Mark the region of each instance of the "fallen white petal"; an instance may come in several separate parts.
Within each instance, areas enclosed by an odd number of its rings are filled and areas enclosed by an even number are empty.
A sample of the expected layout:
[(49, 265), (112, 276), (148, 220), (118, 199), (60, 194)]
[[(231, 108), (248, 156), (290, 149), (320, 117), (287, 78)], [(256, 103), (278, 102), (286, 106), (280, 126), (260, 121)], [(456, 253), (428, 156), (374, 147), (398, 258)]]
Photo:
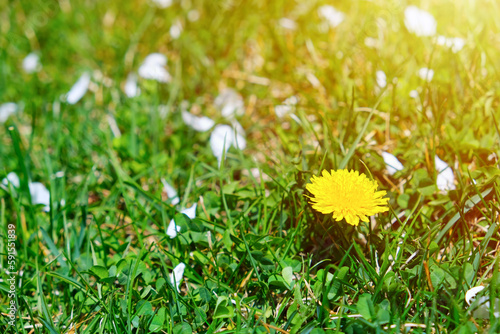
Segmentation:
[(1, 105), (0, 106), (0, 123), (5, 123), (10, 116), (11, 115), (15, 113), (18, 109), (17, 103), (9, 102)]
[(7, 174), (6, 178), (4, 178), (1, 183), (7, 187), (8, 187), (9, 183), (12, 184), (13, 187), (18, 188), (20, 187), (20, 180), (18, 176), (15, 172), (11, 172)]
[(435, 72), (431, 69), (425, 68), (420, 68), (418, 72), (419, 77), (423, 80), (425, 80), (429, 82), (432, 80), (434, 73)]
[(50, 209), (50, 193), (48, 189), (41, 183), (37, 182), (29, 183), (29, 187), (32, 203), (36, 205), (41, 204), (45, 206), (43, 211), (48, 212)]
[(127, 96), (127, 97), (132, 98), (138, 96), (140, 93), (140, 88), (138, 87), (137, 80), (137, 75), (134, 73), (130, 73), (127, 77), (127, 79), (124, 86), (124, 91)]
[(220, 166), (222, 157), (228, 150), (233, 143), (234, 139), (234, 132), (233, 128), (228, 125), (217, 125), (212, 132), (210, 138), (210, 144), (212, 151), (214, 155), (218, 160)]
[[(474, 310), (473, 315), (475, 318), (486, 319), (490, 318), (490, 301), (488, 296), (481, 296), (476, 302), (477, 308)], [(470, 289), (466, 292), (465, 299), (469, 306), (476, 301), (476, 296), (480, 292), (486, 288), (483, 286), (477, 286)], [(496, 305), (494, 305), (494, 313), (493, 313), (496, 318), (500, 318), (499, 305), (499, 300), (497, 297), (496, 301)]]
[(215, 125), (215, 122), (211, 119), (205, 116), (199, 117), (196, 116), (187, 111), (182, 111), (182, 117), (185, 124), (191, 127), (195, 130), (201, 132), (207, 131)]
[(376, 71), (376, 80), (377, 84), (380, 88), (384, 88), (387, 84), (387, 79), (386, 75), (383, 70), (380, 70)]
[(398, 171), (402, 170), (404, 167), (400, 161), (393, 155), (387, 152), (382, 152), (382, 156), (386, 165), (386, 168), (390, 176), (394, 174)]
[(195, 203), (189, 208), (187, 208), (181, 211), (181, 213), (187, 215), (190, 219), (194, 219), (196, 217), (196, 213), (197, 203)]
[(166, 234), (172, 239), (176, 237), (177, 235), (177, 233), (181, 231), (181, 227), (176, 225), (174, 219), (171, 219), (171, 220), (168, 227), (167, 228)]
[(436, 183), (439, 190), (444, 191), (452, 190), (456, 189), (454, 182), (455, 178), (452, 169), (443, 161), (436, 155), (435, 158), (435, 167), (438, 174)]
[(177, 192), (166, 180), (162, 179), (161, 181), (164, 187), (164, 191), (166, 192), (167, 196), (171, 202), (172, 205), (174, 205), (178, 204), (180, 200), (179, 199)]
[(243, 115), (244, 111), (244, 105), (242, 97), (238, 93), (232, 89), (226, 88), (218, 95), (214, 101), (215, 106), (221, 111), (222, 116), (231, 120), (235, 115), (239, 116)]
[(409, 32), (413, 33), (418, 36), (432, 36), (436, 34), (437, 23), (433, 15), (413, 5), (406, 7), (404, 14), (405, 18), (404, 23)]
[(138, 72), (139, 76), (146, 79), (155, 80), (162, 83), (166, 83), (171, 81), (171, 77), (169, 73), (165, 67), (167, 63), (167, 59), (165, 55), (158, 53), (152, 53), (146, 57), (144, 61), (139, 68)]
[(184, 272), (186, 266), (184, 263), (180, 263), (174, 268), (172, 273), (169, 275), (171, 284), (176, 287), (178, 292), (180, 292), (179, 286), (183, 278)]
[(344, 13), (339, 11), (332, 6), (330, 5), (324, 5), (318, 8), (318, 15), (326, 20), (330, 26), (330, 27), (334, 28), (341, 24), (345, 18), (345, 14)]
[(36, 53), (29, 53), (23, 60), (23, 61), (22, 65), (25, 72), (29, 74), (39, 71), (41, 69), (41, 65), (39, 57)]
[(80, 77), (67, 94), (66, 97), (66, 101), (70, 104), (74, 104), (78, 102), (86, 93), (88, 89), (90, 83), (91, 77), (89, 73), (85, 71), (85, 73), (80, 76)]

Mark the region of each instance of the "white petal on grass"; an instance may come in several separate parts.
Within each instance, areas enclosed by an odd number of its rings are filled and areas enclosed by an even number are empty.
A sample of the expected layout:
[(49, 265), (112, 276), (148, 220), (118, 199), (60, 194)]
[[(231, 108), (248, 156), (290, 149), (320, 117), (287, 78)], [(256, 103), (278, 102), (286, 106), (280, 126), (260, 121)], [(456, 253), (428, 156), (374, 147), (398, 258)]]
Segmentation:
[(211, 119), (210, 118), (205, 116), (199, 117), (194, 115), (187, 111), (182, 111), (182, 118), (185, 124), (191, 127), (195, 130), (200, 132), (204, 132), (208, 130), (214, 126), (215, 122)]
[(297, 24), (294, 20), (287, 18), (281, 18), (279, 21), (280, 26), (286, 29), (290, 30), (294, 30), (297, 28)]
[(180, 200), (179, 199), (177, 192), (166, 180), (162, 179), (161, 181), (164, 187), (164, 191), (166, 192), (168, 198), (171, 202), (172, 205), (174, 205), (178, 204)]
[(86, 93), (90, 84), (91, 77), (89, 72), (84, 72), (80, 77), (67, 94), (66, 97), (66, 101), (70, 104), (76, 104)]
[(44, 205), (44, 211), (47, 212), (50, 210), (50, 193), (48, 189), (41, 183), (37, 182), (34, 182), (29, 184), (29, 188), (31, 196), (32, 202), (32, 203), (36, 205), (40, 204)]
[(219, 166), (223, 156), (228, 150), (233, 143), (234, 139), (234, 132), (233, 128), (228, 125), (217, 125), (212, 132), (210, 138), (210, 144), (212, 151), (214, 155), (218, 160)]
[(4, 178), (1, 183), (7, 187), (9, 186), (9, 182), (15, 188), (19, 188), (20, 186), (20, 180), (18, 176), (15, 172), (11, 172), (7, 174), (6, 178)]
[[(477, 307), (473, 313), (473, 317), (481, 319), (489, 319), (490, 315), (490, 298), (487, 296), (482, 296), (477, 299), (476, 297), (479, 292), (485, 289), (485, 286), (477, 286), (470, 289), (466, 292), (465, 299), (468, 305), (471, 306), (474, 302)], [(497, 297), (496, 301), (496, 305), (494, 305), (494, 315), (497, 319), (500, 317), (499, 306), (499, 300)]]
[(158, 53), (152, 53), (146, 57), (144, 61), (139, 68), (138, 72), (140, 77), (147, 79), (154, 80), (163, 83), (167, 83), (171, 81), (171, 77), (169, 73), (165, 67), (167, 64), (167, 59), (165, 55)]
[(413, 5), (406, 7), (404, 14), (405, 17), (404, 22), (406, 27), (408, 31), (418, 36), (432, 36), (436, 34), (437, 23), (435, 19), (432, 14)]
[(171, 284), (176, 287), (178, 292), (180, 292), (179, 286), (183, 278), (184, 272), (186, 266), (184, 263), (180, 263), (174, 268), (172, 273), (169, 275)]
[(383, 158), (386, 165), (386, 170), (388, 171), (389, 175), (393, 175), (394, 174), (398, 171), (403, 170), (404, 167), (400, 161), (393, 155), (387, 152), (383, 151), (381, 155), (382, 155)]
[(186, 208), (180, 212), (186, 215), (191, 219), (194, 219), (196, 216), (197, 203), (194, 203), (190, 208)]
[(451, 48), (452, 52), (455, 53), (460, 52), (458, 51), (462, 50), (465, 45), (465, 40), (459, 37), (449, 38), (442, 35), (441, 35), (437, 37), (437, 44), (440, 45), (450, 48)]
[(22, 65), (25, 72), (29, 74), (36, 72), (40, 70), (42, 66), (41, 65), (39, 57), (36, 53), (29, 53), (23, 60), (23, 61)]
[(434, 73), (435, 72), (431, 69), (425, 68), (426, 67), (419, 69), (418, 74), (419, 77), (423, 80), (425, 80), (429, 82), (432, 80)]
[[(171, 219), (166, 234), (172, 239), (176, 237), (177, 233), (181, 231), (181, 227), (177, 225), (176, 224), (174, 219)], [(189, 208), (182, 210), (181, 213), (187, 215), (190, 219), (194, 219), (196, 217), (196, 213), (197, 203), (195, 203)]]
[(443, 191), (447, 191), (456, 189), (454, 182), (455, 178), (452, 169), (443, 161), (436, 155), (435, 158), (435, 167), (438, 174), (436, 183), (439, 190)]
[(15, 113), (18, 109), (17, 103), (9, 102), (1, 105), (0, 106), (0, 123), (5, 123), (10, 116)]
[(124, 86), (124, 91), (127, 96), (127, 97), (132, 98), (138, 96), (140, 93), (140, 88), (138, 87), (137, 80), (137, 75), (134, 73), (130, 73), (127, 77), (127, 79)]
[(173, 3), (173, 0), (151, 0), (160, 8), (166, 8), (170, 7)]
[(324, 5), (318, 8), (318, 15), (323, 18), (327, 21), (330, 27), (334, 28), (341, 24), (344, 20), (345, 19), (345, 15), (344, 13), (339, 11), (332, 6), (330, 5)]
[(291, 112), (295, 110), (295, 106), (298, 102), (298, 98), (295, 96), (291, 96), (284, 101), (282, 105), (276, 105), (274, 108), (276, 114), (278, 118), (282, 118), (288, 114), (293, 113)]
[(181, 34), (183, 29), (182, 25), (180, 21), (176, 21), (170, 28), (169, 32), (171, 36), (173, 39), (177, 39), (179, 38)]
[(234, 118), (234, 116), (242, 116), (244, 113), (244, 103), (242, 97), (237, 92), (230, 88), (224, 88), (221, 92), (214, 100), (214, 105), (220, 110), (223, 117), (230, 119)]
[(387, 84), (387, 78), (385, 72), (381, 70), (377, 70), (379, 71), (376, 71), (376, 80), (377, 84), (380, 88), (384, 88)]

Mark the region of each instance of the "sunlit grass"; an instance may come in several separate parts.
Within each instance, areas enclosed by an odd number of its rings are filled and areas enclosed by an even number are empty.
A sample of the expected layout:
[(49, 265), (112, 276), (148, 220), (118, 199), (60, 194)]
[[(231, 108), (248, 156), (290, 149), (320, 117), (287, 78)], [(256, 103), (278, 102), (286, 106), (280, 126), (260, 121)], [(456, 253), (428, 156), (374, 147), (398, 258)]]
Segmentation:
[[(477, 285), (487, 286), (483, 293), (493, 301), (498, 293), (498, 141), (499, 42), (498, 3), (469, 1), (420, 3), (370, 1), (329, 4), (322, 2), (218, 2), (182, 0), (162, 9), (153, 2), (41, 1), (0, 4), (0, 119), (6, 119), (0, 132), (1, 180), (13, 171), (19, 176), (19, 185), (4, 183), (1, 194), (1, 267), (7, 266), (7, 224), (17, 225), (17, 331), (23, 333), (208, 333), (227, 331), (247, 333), (447, 333), (499, 332), (496, 310), (465, 303), (465, 292)], [(344, 168), (366, 174), (388, 193), (390, 209), (355, 227), (314, 211), (305, 188), (314, 174)], [(436, 18), (435, 35), (419, 37), (405, 21), (405, 9), (412, 4)], [(7, 275), (2, 272), (0, 312), (8, 314)], [(69, 93), (80, 78), (91, 77), (80, 94)], [(27, 71), (25, 57), (34, 52), (40, 64)], [(50, 199), (34, 191), (34, 182), (46, 186)], [(154, 52), (167, 57), (144, 69)], [(5, 316), (0, 323), (13, 332)]]

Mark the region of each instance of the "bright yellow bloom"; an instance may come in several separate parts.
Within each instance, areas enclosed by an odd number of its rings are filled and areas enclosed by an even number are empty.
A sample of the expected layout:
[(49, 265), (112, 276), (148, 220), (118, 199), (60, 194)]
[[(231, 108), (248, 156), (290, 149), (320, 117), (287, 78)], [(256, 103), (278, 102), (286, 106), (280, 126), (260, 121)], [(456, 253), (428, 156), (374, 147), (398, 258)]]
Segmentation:
[(381, 198), (387, 193), (384, 191), (376, 191), (378, 186), (376, 182), (367, 178), (365, 174), (361, 174), (357, 171), (349, 171), (345, 169), (330, 172), (323, 170), (321, 177), (314, 176), (310, 179), (312, 183), (306, 185), (306, 189), (315, 197), (310, 197), (311, 203), (314, 209), (324, 214), (333, 213), (333, 218), (340, 222), (344, 217), (347, 223), (356, 226), (358, 225), (360, 220), (368, 223), (368, 217), (377, 213), (388, 211), (388, 198)]

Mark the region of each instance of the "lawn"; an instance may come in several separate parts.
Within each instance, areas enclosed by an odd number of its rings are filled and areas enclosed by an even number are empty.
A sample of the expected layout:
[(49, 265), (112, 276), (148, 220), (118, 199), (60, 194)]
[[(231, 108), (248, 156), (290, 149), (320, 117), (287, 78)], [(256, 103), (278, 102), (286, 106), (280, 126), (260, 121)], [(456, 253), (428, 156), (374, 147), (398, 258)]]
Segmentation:
[(0, 327), (6, 333), (402, 333), (500, 333), (499, 221), (500, 89), (500, 4), (495, 1), (442, 0), (430, 1), (245, 1), (161, 0), (139, 1), (16, 0), (0, 3), (0, 300)]

